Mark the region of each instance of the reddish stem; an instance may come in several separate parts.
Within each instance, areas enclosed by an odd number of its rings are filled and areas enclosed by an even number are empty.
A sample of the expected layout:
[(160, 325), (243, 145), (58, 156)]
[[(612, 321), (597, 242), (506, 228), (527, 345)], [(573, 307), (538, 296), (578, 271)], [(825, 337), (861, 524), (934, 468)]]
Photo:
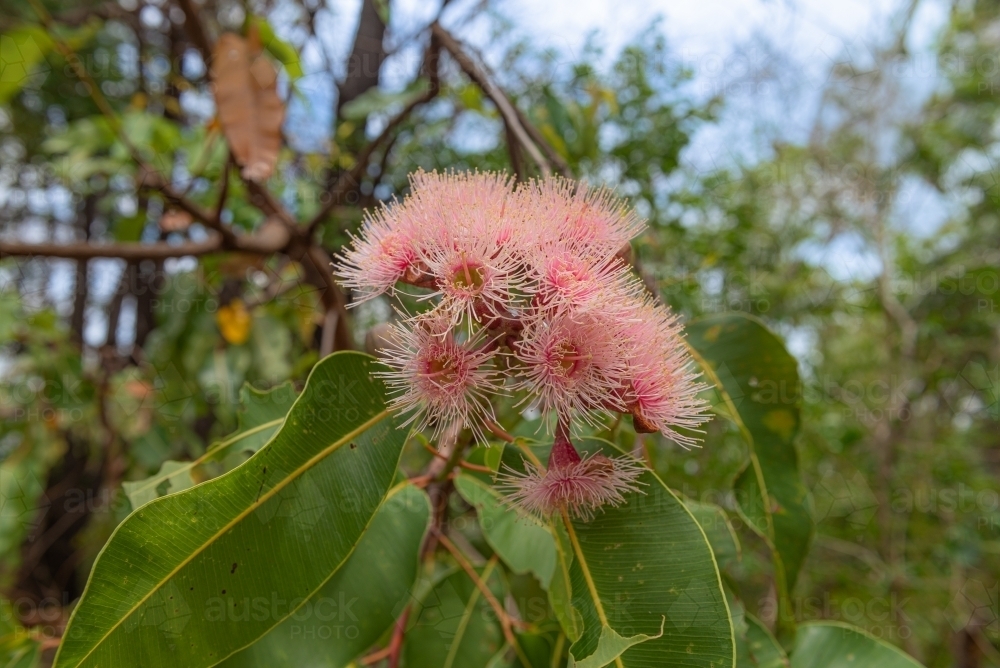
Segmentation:
[(397, 621), (389, 647), (390, 652), (388, 658), (390, 668), (398, 668), (404, 636), (410, 611), (410, 606), (407, 606)]
[(581, 457), (573, 445), (569, 438), (569, 428), (567, 423), (560, 419), (557, 424), (555, 439), (550, 454), (548, 462), (548, 468), (559, 468), (572, 465), (581, 461)]

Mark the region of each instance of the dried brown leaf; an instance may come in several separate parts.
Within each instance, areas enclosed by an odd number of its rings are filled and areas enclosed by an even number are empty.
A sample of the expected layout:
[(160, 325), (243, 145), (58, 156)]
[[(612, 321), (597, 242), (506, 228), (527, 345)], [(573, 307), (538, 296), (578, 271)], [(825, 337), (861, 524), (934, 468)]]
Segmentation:
[(274, 171), (281, 146), (281, 127), (284, 119), (285, 107), (277, 92), (277, 73), (274, 66), (261, 52), (254, 40), (249, 41), (231, 33), (225, 33), (216, 42), (211, 72), (219, 120), (234, 157), (241, 168), (244, 177), (259, 182), (266, 180)]

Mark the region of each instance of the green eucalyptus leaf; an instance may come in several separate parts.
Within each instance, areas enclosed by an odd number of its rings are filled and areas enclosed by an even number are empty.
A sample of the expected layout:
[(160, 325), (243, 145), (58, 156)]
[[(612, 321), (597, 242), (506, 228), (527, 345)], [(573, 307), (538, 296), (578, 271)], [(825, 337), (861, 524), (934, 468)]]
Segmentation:
[(567, 668), (601, 668), (617, 660), (627, 650), (631, 647), (661, 637), (663, 633), (664, 618), (658, 635), (638, 634), (634, 636), (626, 637), (621, 636), (609, 626), (602, 627), (596, 650), (586, 658), (580, 661), (575, 661), (571, 653)]
[(149, 478), (138, 481), (127, 481), (122, 483), (123, 489), (133, 508), (138, 508), (155, 499), (169, 494), (185, 490), (197, 484), (192, 474), (195, 462), (183, 462), (168, 460), (163, 463), (157, 474)]
[(223, 462), (223, 469), (228, 470), (243, 462), (246, 457), (243, 453), (255, 453), (277, 432), (296, 397), (293, 385), (287, 382), (263, 392), (245, 383), (240, 391), (240, 402), (242, 409), (237, 415), (238, 430), (222, 441), (212, 445), (205, 454), (190, 462), (179, 462), (171, 460), (164, 462), (156, 475), (137, 481), (122, 482), (123, 489), (134, 509), (162, 496), (187, 489), (198, 483), (214, 477), (212, 468), (208, 465), (214, 462)]
[(784, 650), (772, 634), (759, 619), (746, 612), (743, 602), (727, 586), (726, 591), (733, 623), (736, 646), (736, 668), (788, 668), (789, 662)]
[(505, 448), (504, 444), (492, 444), (484, 446), (480, 445), (471, 449), (465, 458), (467, 462), (482, 466), (489, 468), (493, 473), (497, 472), (500, 466)]
[(25, 439), (19, 448), (0, 463), (0, 552), (5, 564), (16, 563), (19, 549), (27, 536), (31, 536), (40, 527), (49, 508), (49, 503), (45, 495), (47, 470), (62, 457), (64, 450), (57, 441), (35, 442)]
[(698, 319), (687, 326), (688, 341), (696, 358), (721, 395), (725, 406), (749, 446), (749, 462), (734, 483), (741, 512), (751, 527), (761, 535), (771, 548), (782, 610), (781, 619), (792, 619), (788, 609), (790, 595), (809, 547), (814, 526), (809, 496), (801, 476), (794, 441), (800, 425), (801, 388), (796, 361), (777, 337), (758, 320), (744, 314), (724, 314)]
[(19, 625), (16, 620), (16, 613), (13, 605), (8, 600), (0, 600), (0, 666), (7, 668), (34, 668), (40, 665), (42, 652), (38, 639), (28, 630)]
[(118, 526), (96, 561), (85, 592), (73, 612), (54, 663), (59, 668), (83, 666), (212, 666), (260, 638), (299, 608), (327, 582), (352, 551), (390, 488), (406, 434), (386, 410), (383, 384), (369, 375), (374, 359), (345, 351), (319, 361), (276, 436), (249, 461), (219, 478), (142, 506)]
[(921, 668), (921, 664), (897, 648), (877, 638), (858, 628), (839, 622), (813, 622), (800, 625), (798, 629), (791, 657), (791, 668)]
[(487, 541), (496, 553), (514, 573), (533, 573), (545, 589), (549, 587), (556, 565), (556, 549), (553, 538), (546, 525), (526, 513), (505, 507), (499, 495), (493, 487), (466, 473), (460, 473), (455, 480), (456, 489), (468, 503), (477, 509), (479, 524)]
[(761, 621), (749, 613), (744, 613), (747, 626), (746, 633), (746, 640), (749, 653), (756, 668), (789, 668), (789, 660), (783, 649), (774, 636)]
[(274, 666), (308, 666), (312, 668), (342, 668), (374, 643), (393, 623), (410, 594), (417, 575), (420, 547), (430, 521), (431, 509), (428, 496), (411, 484), (402, 484), (390, 491), (349, 559), (320, 590), (303, 606), (304, 614), (296, 613), (255, 643), (220, 664), (224, 668), (270, 668)]
[(292, 45), (278, 37), (273, 28), (267, 20), (261, 17), (252, 15), (248, 17), (248, 22), (257, 28), (261, 44), (273, 58), (282, 64), (289, 78), (293, 82), (303, 76), (303, 72), (297, 50)]
[(115, 142), (116, 138), (113, 128), (106, 118), (99, 116), (81, 118), (71, 123), (62, 131), (46, 139), (41, 145), (44, 150), (54, 155), (68, 154), (73, 161), (84, 159), (98, 152), (106, 151)]
[(292, 331), (275, 317), (268, 314), (259, 314), (254, 316), (251, 330), (250, 341), (253, 352), (253, 367), (259, 378), (278, 379), (288, 378), (291, 373), (291, 363), (293, 348)]
[[(463, 570), (459, 570), (439, 581), (423, 598), (409, 616), (416, 621), (407, 629), (403, 651), (404, 665), (408, 668), (473, 668), (487, 665), (499, 653), (504, 642), (501, 629), (489, 604), (476, 584)], [(500, 593), (495, 560), (487, 563), (478, 573), (479, 578), (488, 585), (495, 594)]]
[[(630, 644), (613, 660), (619, 668), (676, 665), (711, 668), (733, 665), (735, 657), (733, 627), (719, 572), (708, 541), (693, 515), (653, 472), (647, 470), (639, 477), (643, 491), (627, 493), (620, 507), (607, 507), (591, 521), (573, 520), (565, 523), (574, 558), (571, 567), (573, 605), (582, 613), (585, 630), (569, 651), (578, 665), (588, 658), (622, 645), (609, 631), (621, 638), (643, 638), (636, 644)], [(593, 439), (577, 444), (592, 449), (601, 448), (611, 456), (624, 454), (610, 444)]]
[(741, 556), (741, 546), (736, 533), (725, 511), (717, 505), (684, 499), (684, 503), (702, 528), (711, 546), (717, 562), (721, 569), (740, 560)]

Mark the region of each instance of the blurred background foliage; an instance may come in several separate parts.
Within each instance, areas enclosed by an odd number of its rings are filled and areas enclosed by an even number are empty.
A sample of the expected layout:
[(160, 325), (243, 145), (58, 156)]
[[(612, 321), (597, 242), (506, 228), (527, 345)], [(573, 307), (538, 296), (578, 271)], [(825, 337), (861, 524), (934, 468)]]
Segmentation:
[[(1, 0), (0, 8), (0, 239), (0, 375), (0, 586), (6, 599), (1, 630), (12, 657), (35, 658), (27, 637), (51, 648), (108, 534), (132, 508), (121, 483), (147, 478), (169, 460), (192, 460), (237, 426), (240, 387), (271, 388), (289, 380), (299, 386), (318, 357), (338, 347), (364, 348), (370, 327), (392, 315), (387, 303), (375, 302), (347, 312), (294, 246), (272, 253), (222, 252), (182, 258), (61, 259), (11, 248), (13, 242), (172, 244), (205, 241), (212, 230), (178, 209), (150, 168), (192, 203), (211, 210), (226, 183), (219, 221), (233, 231), (260, 232), (274, 214), (255, 186), (230, 169), (199, 39), (253, 26), (280, 73), (279, 90), (291, 105), (277, 168), (266, 187), (295, 220), (306, 221), (328, 207), (306, 239), (331, 256), (361, 222), (363, 210), (407, 193), (407, 175), (415, 169), (506, 170), (528, 177), (536, 173), (522, 146), (514, 145), (492, 97), (422, 31), (394, 31), (390, 3), (365, 1), (348, 65), (329, 63), (318, 38), (324, 6), (312, 0), (56, 2)], [(798, 446), (817, 521), (817, 535), (792, 600), (798, 619), (840, 618), (898, 645), (930, 667), (1000, 666), (1000, 173), (1000, 2), (955, 2), (935, 45), (940, 78), (934, 92), (915, 109), (898, 104), (906, 85), (894, 66), (906, 62), (905, 19), (858, 63), (846, 58), (831, 65), (814, 126), (805, 141), (773, 140), (761, 160), (684, 161), (693, 135), (726, 113), (727, 96), (693, 97), (684, 85), (695, 73), (680, 65), (656, 25), (611, 58), (592, 45), (573, 62), (524, 40), (488, 6), (465, 10), (497, 41), (478, 44), (506, 94), (574, 177), (611, 185), (647, 219), (650, 227), (634, 244), (634, 262), (647, 285), (686, 318), (737, 310), (758, 316), (789, 341), (804, 380), (804, 423)], [(731, 424), (715, 419), (699, 449), (686, 451), (656, 436), (634, 439), (666, 483), (689, 497), (734, 508), (724, 492), (745, 460), (745, 447)], [(776, 607), (763, 544), (740, 526), (743, 560), (730, 565), (748, 609), (773, 626)], [(914, 234), (898, 207), (915, 188), (932, 189), (957, 204), (934, 234)], [(409, 81), (379, 81), (382, 61), (408, 48)], [(325, 80), (336, 93), (332, 102), (312, 93), (305, 81)], [(404, 458), (415, 470), (429, 457), (419, 447)]]

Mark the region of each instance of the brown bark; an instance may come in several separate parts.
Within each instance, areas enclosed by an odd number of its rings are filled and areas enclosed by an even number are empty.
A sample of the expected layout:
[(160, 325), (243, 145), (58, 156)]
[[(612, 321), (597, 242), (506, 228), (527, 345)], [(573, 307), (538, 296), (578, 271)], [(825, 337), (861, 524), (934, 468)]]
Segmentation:
[(345, 79), (338, 85), (339, 91), (336, 110), (338, 118), (343, 106), (378, 85), (380, 67), (386, 56), (383, 44), (386, 26), (376, 8), (374, 0), (363, 0), (358, 26), (351, 52), (348, 58)]
[[(88, 260), (84, 258), (77, 259), (75, 276), (73, 309), (70, 321), (71, 341), (77, 345), (82, 345), (88, 295), (89, 271)], [(88, 194), (83, 201), (78, 222), (78, 226), (83, 235), (85, 245), (90, 238), (92, 225), (96, 216), (97, 200), (97, 194)]]

